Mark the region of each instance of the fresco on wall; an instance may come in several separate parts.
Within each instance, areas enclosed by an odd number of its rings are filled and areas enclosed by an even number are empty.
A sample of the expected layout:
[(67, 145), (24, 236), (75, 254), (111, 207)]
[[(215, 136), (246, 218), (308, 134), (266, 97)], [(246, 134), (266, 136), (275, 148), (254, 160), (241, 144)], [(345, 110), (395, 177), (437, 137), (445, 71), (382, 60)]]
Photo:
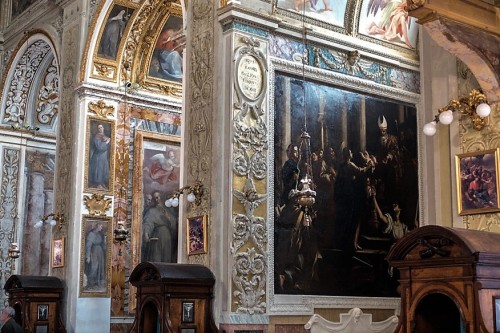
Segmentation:
[(365, 35), (370, 36), (376, 39), (391, 43), (415, 50), (417, 43), (418, 26), (415, 18), (408, 16), (406, 0), (365, 0), (362, 5), (359, 24), (359, 33)]
[(182, 27), (182, 18), (177, 16), (171, 15), (166, 22), (156, 42), (149, 69), (149, 76), (160, 79), (179, 82), (182, 82), (183, 70), (182, 66), (183, 60), (183, 51), (185, 47), (185, 36)]
[(277, 0), (277, 7), (304, 15), (308, 17), (334, 25), (343, 27), (347, 0)]
[(132, 15), (134, 10), (130, 8), (118, 5), (115, 5), (109, 13), (98, 45), (98, 56), (109, 59), (115, 60), (117, 55), (124, 31)]
[(14, 0), (16, 1), (12, 1), (12, 18), (14, 18), (19, 15), (26, 10), (29, 6), (38, 1), (39, 0)]
[[(396, 296), (396, 278), (390, 276), (384, 259), (393, 242), (418, 225), (418, 173), (416, 125), (416, 109), (412, 106), (311, 82), (306, 82), (278, 73), (275, 86), (275, 165), (274, 268), (275, 294), (310, 294), (377, 297), (384, 296)], [(300, 181), (306, 172), (312, 177), (313, 189), (317, 192), (316, 201), (309, 215), (297, 207), (297, 197), (292, 195), (303, 186)], [(306, 125), (311, 138), (311, 153), (300, 143), (301, 130)], [(304, 100), (307, 107), (304, 113)]]
[(26, 152), (25, 170), (24, 175), (26, 180), (23, 205), (27, 208), (24, 211), (24, 222), (22, 244), (22, 252), (29, 255), (23, 257), (21, 269), (21, 273), (25, 275), (47, 275), (49, 270), (51, 247), (51, 238), (52, 228), (47, 222), (39, 227), (34, 226), (45, 215), (53, 211), (55, 157), (51, 152), (34, 150)]

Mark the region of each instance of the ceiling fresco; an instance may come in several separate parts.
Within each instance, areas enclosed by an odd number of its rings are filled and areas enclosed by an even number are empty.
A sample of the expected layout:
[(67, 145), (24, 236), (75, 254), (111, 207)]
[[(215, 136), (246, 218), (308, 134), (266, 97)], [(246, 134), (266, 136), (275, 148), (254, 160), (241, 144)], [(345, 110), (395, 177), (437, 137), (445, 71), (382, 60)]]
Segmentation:
[(416, 19), (408, 16), (407, 5), (406, 0), (367, 0), (362, 3), (359, 24), (359, 34), (366, 35), (385, 42), (391, 43), (412, 49), (416, 49), (417, 41), (418, 27)]
[(347, 0), (282, 0), (278, 0), (276, 7), (287, 10), (297, 12), (311, 18), (337, 26), (343, 27), (346, 8)]

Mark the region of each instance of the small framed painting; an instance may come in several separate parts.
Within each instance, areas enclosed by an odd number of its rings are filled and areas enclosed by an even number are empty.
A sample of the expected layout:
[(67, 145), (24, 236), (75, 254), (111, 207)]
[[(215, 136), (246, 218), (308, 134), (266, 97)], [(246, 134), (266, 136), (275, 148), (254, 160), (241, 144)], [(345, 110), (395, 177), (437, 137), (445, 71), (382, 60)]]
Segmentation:
[(194, 301), (184, 301), (186, 302), (182, 302), (182, 323), (193, 323), (194, 321)]
[(187, 219), (187, 251), (188, 255), (203, 254), (207, 253), (207, 218), (206, 214), (201, 216), (193, 217)]
[(49, 308), (48, 304), (39, 304), (37, 308), (37, 320), (40, 321), (47, 321), (48, 319), (48, 312)]
[(65, 261), (64, 254), (64, 238), (59, 238), (61, 239), (53, 239), (52, 242), (52, 268), (55, 268), (64, 267), (64, 259)]
[(498, 174), (499, 169), (498, 162), (500, 149), (492, 149), (470, 153), (460, 154), (456, 155), (457, 185), (458, 213), (461, 215), (475, 214), (500, 211)]

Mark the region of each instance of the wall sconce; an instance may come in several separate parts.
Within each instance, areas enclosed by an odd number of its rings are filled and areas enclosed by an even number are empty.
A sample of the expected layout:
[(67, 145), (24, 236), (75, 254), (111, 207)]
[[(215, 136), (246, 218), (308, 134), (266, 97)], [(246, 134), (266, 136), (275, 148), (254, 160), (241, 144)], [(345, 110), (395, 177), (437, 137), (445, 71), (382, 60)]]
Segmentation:
[(128, 231), (124, 226), (123, 222), (118, 222), (118, 227), (114, 229), (114, 237), (115, 241), (120, 242), (120, 243), (126, 240), (129, 233), (129, 229)]
[(473, 127), (477, 130), (482, 130), (485, 125), (485, 118), (488, 117), (491, 111), (491, 107), (487, 103), (485, 95), (479, 90), (473, 89), (468, 96), (463, 97), (458, 100), (453, 99), (444, 107), (439, 109), (437, 114), (431, 122), (424, 125), (423, 130), (424, 134), (428, 136), (433, 136), (437, 130), (437, 124), (438, 122), (444, 125), (450, 125), (454, 118), (454, 112), (458, 112), (462, 115), (470, 117), (473, 123)]
[(173, 195), (173, 196), (165, 201), (165, 207), (178, 207), (179, 203), (179, 195), (187, 193), (187, 198), (186, 198), (188, 202), (192, 203), (194, 202), (197, 206), (201, 204), (201, 201), (203, 193), (203, 184), (197, 179), (193, 185), (187, 185), (177, 190)]
[(44, 223), (48, 223), (51, 227), (58, 225), (59, 232), (62, 228), (64, 224), (64, 214), (62, 213), (50, 213), (50, 214), (43, 216), (41, 220), (37, 221), (34, 225), (35, 228), (40, 228), (42, 227)]
[(12, 259), (16, 259), (19, 258), (20, 254), (21, 251), (20, 251), (17, 243), (13, 242), (10, 245), (9, 249), (8, 247), (8, 257)]

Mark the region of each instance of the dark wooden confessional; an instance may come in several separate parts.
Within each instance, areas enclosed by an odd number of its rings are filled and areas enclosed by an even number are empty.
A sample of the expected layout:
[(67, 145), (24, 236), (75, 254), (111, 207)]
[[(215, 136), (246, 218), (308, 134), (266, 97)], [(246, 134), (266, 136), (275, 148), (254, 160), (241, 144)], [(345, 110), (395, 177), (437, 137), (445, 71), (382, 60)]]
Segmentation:
[(137, 305), (134, 322), (130, 332), (137, 333), (149, 333), (153, 332), (164, 333), (218, 333), (212, 314), (213, 287), (215, 283), (215, 278), (212, 272), (206, 267), (201, 265), (143, 262), (136, 266), (130, 276), (129, 282), (137, 288)]
[(59, 278), (52, 276), (35, 276), (13, 275), (5, 282), (4, 288), (7, 292), (9, 305), (15, 309), (16, 313), (16, 320), (23, 328), (26, 333), (66, 333), (62, 318), (62, 308), (61, 304), (64, 288), (63, 282)]
[(465, 229), (436, 226), (423, 226), (412, 231), (396, 243), (387, 256), (390, 265), (399, 271), (401, 302), (400, 322), (396, 332), (401, 333), (462, 333), (481, 333), (500, 332), (500, 325), (495, 325), (495, 321), (500, 322), (500, 240), (500, 234)]

